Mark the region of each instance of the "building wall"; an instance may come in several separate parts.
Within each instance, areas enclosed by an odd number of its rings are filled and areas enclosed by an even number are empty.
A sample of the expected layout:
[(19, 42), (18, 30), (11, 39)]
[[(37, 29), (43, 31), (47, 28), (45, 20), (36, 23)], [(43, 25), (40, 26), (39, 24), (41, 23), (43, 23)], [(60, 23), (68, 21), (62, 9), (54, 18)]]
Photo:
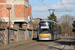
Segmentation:
[(0, 3), (6, 3), (6, 0), (0, 0)]
[[(11, 20), (13, 20), (14, 23), (16, 19), (17, 23), (18, 21), (18, 20), (22, 22), (23, 20), (25, 22), (26, 19), (28, 22), (28, 16), (30, 16), (29, 1), (30, 0), (0, 0), (0, 18), (4, 19), (5, 21), (6, 19), (5, 23), (6, 22), (9, 20), (6, 18), (9, 18), (9, 10), (8, 12), (7, 7), (11, 7), (12, 9), (10, 11), (10, 17), (12, 17)], [(2, 17), (3, 17), (4, 18), (2, 18)], [(18, 19), (19, 18), (21, 19)], [(24, 18), (25, 18), (25, 19), (24, 20)]]
[(28, 3), (30, 1), (28, 0), (24, 0)]
[[(0, 17), (9, 17), (9, 10), (8, 12), (7, 7), (11, 7), (12, 8), (12, 5), (8, 4), (10, 5), (6, 4), (8, 5), (4, 4), (0, 4)], [(10, 11), (10, 17), (12, 17), (12, 9)]]
[(15, 17), (24, 17), (25, 15), (25, 10), (24, 12), (25, 8), (24, 10), (24, 5), (14, 5), (15, 11), (14, 9), (15, 13), (14, 11)]
[(2, 5), (0, 5), (0, 17), (2, 17)]
[(25, 6), (25, 18), (28, 19), (28, 8), (29, 7)]

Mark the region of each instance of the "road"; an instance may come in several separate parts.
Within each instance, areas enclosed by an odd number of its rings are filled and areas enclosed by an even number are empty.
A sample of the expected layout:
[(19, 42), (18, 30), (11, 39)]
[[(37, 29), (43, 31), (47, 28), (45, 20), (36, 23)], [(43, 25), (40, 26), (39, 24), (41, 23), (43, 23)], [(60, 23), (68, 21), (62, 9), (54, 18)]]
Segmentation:
[[(73, 37), (63, 37), (59, 40), (53, 41), (38, 41), (34, 40), (33, 42), (25, 44), (18, 46), (14, 47), (8, 50), (61, 50), (64, 49), (62, 50), (71, 49), (73, 50), (75, 47), (74, 46), (75, 44), (74, 43), (75, 41), (74, 40), (75, 38)], [(74, 41), (74, 42), (73, 42), (73, 41)]]

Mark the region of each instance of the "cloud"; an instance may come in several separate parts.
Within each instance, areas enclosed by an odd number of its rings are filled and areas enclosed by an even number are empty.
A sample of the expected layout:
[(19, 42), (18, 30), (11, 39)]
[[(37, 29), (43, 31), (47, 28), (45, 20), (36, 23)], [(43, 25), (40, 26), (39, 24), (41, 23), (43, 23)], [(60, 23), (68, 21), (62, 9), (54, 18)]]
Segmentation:
[(47, 13), (45, 12), (40, 12), (42, 13), (37, 13), (33, 14), (34, 18), (36, 17), (37, 18), (47, 19)]
[[(62, 12), (62, 11), (67, 11), (68, 10), (68, 11), (72, 11), (75, 10), (75, 0), (62, 0), (63, 4), (61, 3), (61, 1), (56, 4), (53, 4), (53, 5), (49, 6), (49, 8), (45, 6), (41, 7), (36, 6), (32, 8), (32, 11), (39, 11), (40, 12), (40, 11), (47, 11), (48, 12), (48, 10), (50, 8), (50, 9), (55, 9), (56, 11), (61, 11)], [(47, 16), (48, 14), (43, 12), (38, 14), (34, 14), (34, 16), (38, 17), (38, 18), (44, 18), (44, 19), (47, 18)], [(55, 13), (56, 16), (57, 16), (57, 19), (59, 19), (61, 16), (65, 14), (61, 14), (61, 13), (57, 14)], [(65, 9), (65, 7), (67, 8)], [(64, 6), (66, 6), (64, 7)], [(66, 9), (68, 9), (66, 10)], [(64, 4), (64, 5), (63, 4)]]
[[(65, 11), (67, 9), (68, 10), (72, 11), (75, 10), (75, 5), (72, 4), (75, 4), (75, 0), (62, 0), (63, 4), (61, 3), (61, 1), (56, 4), (53, 4), (52, 6), (50, 6), (50, 8), (47, 7), (45, 6), (44, 7), (38, 7), (38, 6), (36, 6), (32, 8), (33, 11), (48, 11), (48, 9), (55, 9), (55, 10), (61, 11), (62, 10), (62, 11)], [(63, 5), (63, 4), (65, 4)], [(64, 6), (66, 6), (64, 7)], [(66, 9), (65, 8), (66, 7)]]
[(48, 9), (48, 7), (44, 6), (45, 7), (41, 7), (35, 6), (37, 7), (33, 7), (32, 10), (35, 11), (47, 11)]
[[(66, 9), (70, 11), (75, 10), (75, 5), (58, 5), (58, 4), (54, 4), (51, 6), (51, 10), (52, 8), (55, 8), (55, 10), (58, 10), (58, 11), (65, 11)], [(64, 6), (66, 6), (64, 7)], [(66, 7), (66, 8), (65, 8)]]
[(45, 19), (43, 18), (47, 18), (47, 14), (43, 12), (44, 13), (41, 13), (37, 14), (37, 17), (41, 18)]
[(56, 4), (61, 4), (62, 1), (64, 4), (75, 4), (75, 0), (62, 0)]
[(65, 4), (75, 4), (75, 0), (63, 0), (61, 1)]

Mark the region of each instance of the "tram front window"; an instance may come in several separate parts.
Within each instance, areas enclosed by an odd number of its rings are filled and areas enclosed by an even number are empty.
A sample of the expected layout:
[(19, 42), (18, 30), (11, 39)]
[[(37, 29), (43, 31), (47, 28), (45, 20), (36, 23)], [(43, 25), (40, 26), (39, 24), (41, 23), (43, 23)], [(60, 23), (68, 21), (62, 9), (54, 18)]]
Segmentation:
[(50, 33), (49, 29), (40, 29), (40, 33)]
[(50, 24), (47, 22), (40, 22), (40, 26), (48, 26)]

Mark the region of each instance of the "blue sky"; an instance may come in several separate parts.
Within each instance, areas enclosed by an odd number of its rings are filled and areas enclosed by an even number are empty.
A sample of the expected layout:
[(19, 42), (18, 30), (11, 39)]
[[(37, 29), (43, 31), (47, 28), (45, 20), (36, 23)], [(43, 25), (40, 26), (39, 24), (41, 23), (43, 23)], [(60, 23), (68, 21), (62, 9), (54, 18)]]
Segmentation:
[[(75, 12), (73, 10), (75, 10), (75, 0), (62, 0), (62, 2), (61, 2), (61, 0), (43, 0), (43, 2), (42, 2), (42, 0), (29, 0), (29, 3), (32, 6), (32, 16), (33, 16), (33, 18), (47, 18), (48, 15), (50, 14), (49, 12), (48, 9), (55, 9), (55, 12), (54, 12), (57, 17), (57, 18), (60, 18), (61, 16), (65, 14), (68, 14), (73, 16)], [(72, 11), (72, 12), (69, 12), (69, 11)], [(58, 11), (60, 11), (59, 13)], [(63, 4), (62, 3), (63, 2)], [(65, 4), (63, 5), (63, 4)], [(64, 6), (66, 6), (64, 7)], [(66, 7), (66, 9), (65, 8)], [(66, 9), (68, 9), (66, 10)], [(69, 10), (67, 11), (67, 10)], [(44, 3), (44, 4), (43, 3)], [(44, 5), (45, 4), (45, 5)], [(52, 11), (51, 12), (52, 12)]]

